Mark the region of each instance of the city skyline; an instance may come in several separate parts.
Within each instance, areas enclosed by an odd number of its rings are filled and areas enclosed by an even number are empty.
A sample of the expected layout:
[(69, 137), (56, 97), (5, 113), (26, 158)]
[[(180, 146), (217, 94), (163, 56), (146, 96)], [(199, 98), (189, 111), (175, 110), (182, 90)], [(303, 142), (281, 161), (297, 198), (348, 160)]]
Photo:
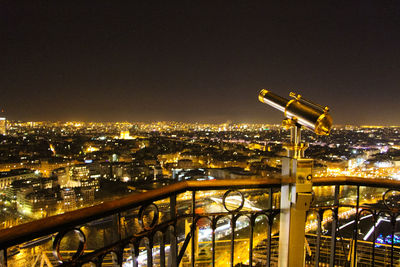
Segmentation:
[[(252, 127), (271, 126), (286, 129), (286, 127), (283, 123), (283, 117), (281, 122), (273, 123), (254, 123), (235, 121), (215, 122), (193, 121), (192, 122), (182, 121), (155, 120), (151, 121), (130, 121), (126, 120), (122, 121), (110, 121), (100, 120), (96, 121), (94, 120), (90, 121), (84, 120), (37, 120), (33, 121), (21, 120), (9, 120), (5, 117), (1, 118), (6, 121), (8, 127), (25, 125), (40, 126), (48, 124), (51, 125), (60, 125), (80, 127), (87, 127), (93, 125), (120, 125), (124, 127), (131, 127), (137, 125), (145, 125), (149, 126), (156, 125), (174, 125), (181, 126), (205, 126), (220, 127), (225, 126), (229, 128), (237, 127), (242, 128), (247, 126)], [(400, 125), (367, 124), (333, 124), (332, 128), (354, 127), (357, 128), (399, 128)], [(312, 131), (304, 127), (302, 129), (307, 131)]]
[(216, 4), (131, 3), (127, 5), (98, 1), (94, 3), (23, 3), (2, 2), (0, 10), (3, 20), (0, 31), (5, 38), (0, 44), (3, 55), (0, 61), (4, 68), (0, 74), (1, 108), (5, 109), (7, 119), (32, 121), (49, 120), (118, 121), (172, 121), (222, 123), (227, 121), (253, 123), (280, 123), (283, 117), (281, 113), (259, 102), (257, 97), (260, 90), (266, 88), (286, 98), (292, 90), (313, 101), (330, 107), (334, 124), (371, 125), (399, 125), (400, 107), (397, 102), (400, 95), (398, 90), (400, 62), (399, 46), (400, 4), (394, 1), (384, 2), (364, 1), (325, 3), (313, 1), (308, 5), (298, 3), (288, 6), (278, 3), (236, 2), (230, 5)]

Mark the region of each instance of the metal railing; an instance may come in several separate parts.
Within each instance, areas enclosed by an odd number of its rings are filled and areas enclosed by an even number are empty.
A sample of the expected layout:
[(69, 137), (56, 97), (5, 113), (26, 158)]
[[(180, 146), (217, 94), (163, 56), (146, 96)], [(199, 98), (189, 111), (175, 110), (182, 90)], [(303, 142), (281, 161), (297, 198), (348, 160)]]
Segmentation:
[[(1, 266), (33, 266), (38, 265), (85, 266), (278, 266), (279, 210), (281, 179), (247, 180), (185, 181), (144, 193), (126, 197), (94, 206), (35, 221), (0, 231)], [(313, 178), (314, 201), (308, 213), (306, 231), (306, 266), (395, 266), (400, 264), (400, 243), (396, 234), (400, 229), (397, 224), (400, 204), (400, 182), (391, 180), (344, 177), (330, 178)]]

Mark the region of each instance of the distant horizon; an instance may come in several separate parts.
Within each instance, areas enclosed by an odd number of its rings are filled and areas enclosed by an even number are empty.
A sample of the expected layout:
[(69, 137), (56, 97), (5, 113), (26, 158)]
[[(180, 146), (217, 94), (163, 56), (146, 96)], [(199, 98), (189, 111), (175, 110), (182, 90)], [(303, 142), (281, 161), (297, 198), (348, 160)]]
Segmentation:
[[(222, 125), (224, 124), (235, 125), (265, 125), (278, 126), (282, 126), (281, 123), (267, 123), (237, 122), (229, 121), (231, 122), (203, 122), (199, 121), (195, 122), (180, 121), (168, 120), (143, 121), (130, 121), (126, 120), (120, 121), (97, 121), (91, 120), (93, 121), (83, 120), (35, 120), (31, 121), (27, 120), (9, 120), (6, 118), (7, 121), (14, 123), (19, 123), (17, 122), (24, 123), (116, 123), (114, 124), (120, 123), (124, 123), (133, 124), (138, 123), (143, 124), (166, 123), (174, 123), (191, 124), (195, 125), (196, 124)], [(381, 127), (395, 128), (400, 127), (400, 125), (390, 125), (368, 124), (333, 124), (332, 128), (339, 127), (353, 126), (358, 127), (366, 128)]]

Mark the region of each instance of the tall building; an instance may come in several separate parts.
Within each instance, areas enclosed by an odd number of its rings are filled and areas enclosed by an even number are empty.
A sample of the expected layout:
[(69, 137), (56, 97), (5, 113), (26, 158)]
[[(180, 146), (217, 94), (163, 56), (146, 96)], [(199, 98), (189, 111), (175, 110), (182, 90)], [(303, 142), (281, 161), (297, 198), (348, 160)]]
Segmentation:
[(5, 117), (1, 117), (0, 115), (0, 135), (6, 135), (6, 131), (7, 127), (6, 119)]

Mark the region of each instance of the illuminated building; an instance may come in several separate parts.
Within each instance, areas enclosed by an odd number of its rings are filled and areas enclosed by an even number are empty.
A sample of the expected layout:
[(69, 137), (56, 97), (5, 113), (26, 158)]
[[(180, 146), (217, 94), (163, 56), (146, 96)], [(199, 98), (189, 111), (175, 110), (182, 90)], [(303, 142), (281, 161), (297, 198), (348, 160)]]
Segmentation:
[(58, 195), (56, 189), (44, 189), (42, 190), (33, 192), (29, 192), (29, 190), (23, 190), (17, 194), (17, 200), (18, 204), (17, 207), (19, 211), (29, 217), (37, 219), (50, 216), (56, 214), (59, 207), (59, 203), (60, 203)]
[(80, 188), (80, 191), (78, 195), (80, 198), (79, 200), (83, 203), (87, 204), (91, 204), (94, 202), (95, 198), (94, 191), (95, 193), (95, 187), (91, 186), (86, 186), (88, 187), (84, 187)]
[(58, 182), (61, 188), (89, 187), (93, 187), (97, 188), (99, 184), (98, 179), (100, 176), (96, 171), (89, 168), (88, 165), (80, 164), (81, 165), (76, 165), (64, 168), (60, 168), (53, 172), (57, 176)]
[(134, 138), (130, 136), (130, 132), (128, 131), (122, 131), (121, 130), (119, 139), (121, 139), (130, 140)]
[(38, 176), (36, 173), (28, 169), (16, 169), (6, 172), (0, 172), (0, 189), (3, 189), (11, 185), (11, 183), (17, 180), (27, 179), (32, 178), (37, 178)]
[(31, 178), (27, 179), (15, 180), (5, 191), (6, 195), (11, 199), (15, 200), (17, 211), (25, 216), (36, 219), (45, 217), (56, 214), (58, 209), (59, 199), (56, 180), (49, 178)]
[(2, 135), (6, 135), (7, 131), (7, 122), (5, 117), (0, 117), (0, 134)]
[(64, 188), (61, 192), (61, 197), (63, 200), (63, 209), (64, 211), (68, 211), (75, 210), (76, 208), (76, 196), (75, 191), (71, 188)]

